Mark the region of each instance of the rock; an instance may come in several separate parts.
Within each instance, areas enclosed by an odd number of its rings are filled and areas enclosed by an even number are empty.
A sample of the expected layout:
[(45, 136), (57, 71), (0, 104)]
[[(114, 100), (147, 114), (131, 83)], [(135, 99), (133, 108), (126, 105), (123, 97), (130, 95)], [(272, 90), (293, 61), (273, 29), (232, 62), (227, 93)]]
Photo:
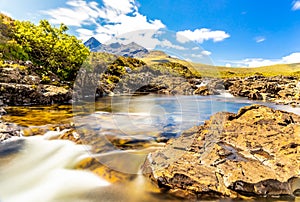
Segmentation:
[(47, 72), (47, 79), (49, 79), (48, 85), (44, 85), (44, 81), (35, 71), (39, 67), (34, 67), (30, 61), (22, 62), (24, 61), (17, 61), (10, 63), (6, 63), (6, 65), (0, 67), (0, 105), (21, 105), (40, 104), (65, 103), (72, 99), (72, 90), (66, 87), (62, 87), (60, 83), (60, 79), (54, 74), (50, 72)]
[(194, 93), (192, 94), (205, 96), (210, 95), (215, 95), (219, 94), (216, 90), (212, 89), (210, 89), (206, 86), (201, 86), (193, 92)]
[[(229, 86), (229, 92), (235, 96), (249, 97), (249, 99), (258, 100), (272, 101), (276, 100), (276, 102), (285, 103), (294, 103), (299, 106), (299, 95), (300, 87), (298, 79), (294, 77), (290, 77), (278, 76), (274, 77), (254, 76), (244, 78), (237, 78), (229, 80), (233, 84)], [(228, 82), (228, 80), (225, 80), (224, 83)], [(225, 88), (226, 90), (226, 85)]]
[(0, 107), (0, 117), (3, 115), (7, 114), (7, 113), (4, 109)]
[(42, 105), (57, 103), (64, 103), (69, 101), (72, 97), (72, 91), (68, 90), (63, 87), (61, 87), (50, 85), (42, 85), (44, 84), (36, 85), (17, 84), (13, 83), (0, 83), (0, 94), (1, 92), (0, 101), (5, 105), (19, 105), (40, 104), (44, 104)]
[(237, 114), (223, 112), (215, 114), (202, 126), (197, 126), (186, 131), (177, 139), (168, 142), (165, 148), (149, 154), (143, 166), (143, 172), (162, 189), (173, 195), (187, 199), (223, 198), (224, 197), (238, 198), (249, 197), (277, 197), (282, 196), (295, 197), (300, 189), (300, 116), (290, 113), (272, 109), (264, 106), (256, 105), (241, 108)]
[(5, 140), (10, 138), (14, 136), (19, 136), (21, 135), (20, 128), (17, 126), (16, 125), (4, 122), (1, 119), (0, 121), (0, 143)]
[(249, 99), (256, 100), (263, 100), (263, 97), (260, 92), (259, 94), (259, 91), (255, 90), (250, 92), (249, 91), (248, 97)]
[(234, 82), (234, 79), (225, 79), (223, 83), (224, 84), (224, 88), (225, 90), (229, 90), (230, 86), (232, 86)]
[(186, 95), (192, 95), (194, 90), (188, 80), (182, 77), (167, 75), (155, 74), (155, 72), (148, 71), (148, 72), (131, 73), (123, 77), (122, 79), (116, 86), (112, 91), (117, 94), (128, 93), (132, 94), (134, 93), (138, 94), (143, 93), (153, 93), (173, 95), (177, 94)]

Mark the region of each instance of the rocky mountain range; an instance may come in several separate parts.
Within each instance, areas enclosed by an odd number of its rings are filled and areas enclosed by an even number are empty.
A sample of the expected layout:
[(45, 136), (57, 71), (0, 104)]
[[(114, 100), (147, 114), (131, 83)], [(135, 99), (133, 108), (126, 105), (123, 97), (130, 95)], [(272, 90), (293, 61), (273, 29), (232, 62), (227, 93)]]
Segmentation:
[(98, 40), (93, 37), (92, 37), (84, 43), (85, 46), (89, 48), (92, 52), (104, 52), (111, 53), (117, 55), (128, 57), (141, 57), (149, 53), (149, 51), (145, 48), (141, 46), (134, 42), (132, 42), (128, 44), (122, 44), (118, 42), (113, 43), (109, 44), (101, 44)]

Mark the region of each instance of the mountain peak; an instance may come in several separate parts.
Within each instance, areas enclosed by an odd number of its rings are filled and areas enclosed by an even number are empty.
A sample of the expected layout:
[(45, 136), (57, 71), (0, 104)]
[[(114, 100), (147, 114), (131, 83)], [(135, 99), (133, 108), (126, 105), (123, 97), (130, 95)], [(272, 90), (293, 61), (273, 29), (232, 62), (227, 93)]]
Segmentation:
[(134, 42), (132, 42), (128, 44), (125, 45), (119, 42), (115, 42), (108, 44), (102, 44), (97, 40), (93, 37), (91, 37), (88, 41), (84, 43), (87, 47), (89, 47), (92, 52), (105, 52), (117, 55), (119, 55), (127, 57), (141, 57), (145, 55), (149, 52), (147, 49), (140, 45)]
[(101, 46), (101, 44), (96, 38), (92, 37), (90, 38), (85, 42), (84, 41), (84, 45), (90, 49), (92, 51), (94, 51), (97, 47)]

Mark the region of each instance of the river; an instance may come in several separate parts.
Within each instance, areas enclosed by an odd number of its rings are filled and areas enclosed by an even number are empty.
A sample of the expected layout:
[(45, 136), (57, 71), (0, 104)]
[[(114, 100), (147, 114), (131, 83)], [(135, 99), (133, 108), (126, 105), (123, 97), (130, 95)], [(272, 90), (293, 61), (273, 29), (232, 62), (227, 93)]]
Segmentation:
[[(25, 139), (25, 146), (15, 146), (10, 154), (3, 152), (7, 146), (0, 148), (0, 182), (0, 191), (5, 185), (6, 195), (0, 192), (0, 201), (2, 197), (8, 201), (17, 201), (24, 198), (33, 201), (173, 201), (179, 200), (161, 192), (152, 184), (140, 174), (140, 167), (148, 153), (163, 146), (168, 139), (177, 137), (185, 130), (193, 126), (202, 124), (213, 114), (224, 111), (236, 113), (241, 107), (255, 103), (262, 104), (278, 109), (300, 113), (299, 109), (262, 102), (255, 102), (240, 98), (234, 98), (228, 94), (224, 94), (217, 96), (176, 96), (156, 95), (103, 97), (93, 102), (68, 105), (7, 107), (8, 114), (2, 118), (6, 121), (16, 123), (25, 129), (40, 128), (50, 124), (54, 125), (73, 122), (78, 133), (85, 133), (81, 138), (85, 147), (78, 149), (78, 145), (65, 146), (65, 143), (61, 144), (35, 137)], [(96, 174), (101, 177), (101, 181), (95, 182), (95, 176), (91, 176), (77, 169), (77, 173), (69, 174), (69, 167), (78, 161), (77, 157), (82, 157), (86, 155), (93, 157), (101, 164), (110, 169), (103, 169)], [(108, 179), (115, 179), (111, 175), (123, 173), (125, 177), (115, 182)], [(7, 158), (14, 162), (7, 164)], [(13, 192), (14, 197), (7, 196)], [(76, 195), (76, 192), (85, 194)], [(92, 191), (86, 192), (91, 187)], [(76, 182), (81, 185), (75, 186)]]

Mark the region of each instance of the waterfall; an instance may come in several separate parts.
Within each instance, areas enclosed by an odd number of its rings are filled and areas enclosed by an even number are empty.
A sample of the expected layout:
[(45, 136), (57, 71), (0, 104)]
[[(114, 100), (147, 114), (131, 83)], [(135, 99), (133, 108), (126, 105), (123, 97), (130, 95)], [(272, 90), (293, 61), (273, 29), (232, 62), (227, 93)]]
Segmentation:
[(0, 202), (17, 202), (21, 201), (28, 202), (72, 201), (94, 189), (110, 185), (109, 183), (91, 172), (73, 169), (79, 162), (89, 156), (88, 152), (89, 148), (83, 145), (77, 145), (71, 141), (63, 140), (48, 140), (41, 136), (36, 136), (32, 137), (26, 137), (10, 139), (0, 144)]

